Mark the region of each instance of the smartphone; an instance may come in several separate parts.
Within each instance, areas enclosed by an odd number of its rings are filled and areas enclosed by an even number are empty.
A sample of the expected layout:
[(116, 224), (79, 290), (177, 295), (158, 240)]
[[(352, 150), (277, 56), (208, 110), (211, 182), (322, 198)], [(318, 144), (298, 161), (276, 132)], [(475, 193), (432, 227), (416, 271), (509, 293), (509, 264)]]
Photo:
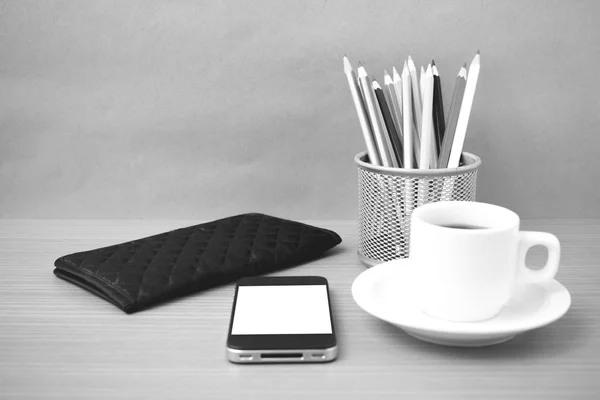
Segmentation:
[(328, 281), (324, 277), (314, 276), (282, 276), (280, 277), (250, 277), (239, 280), (236, 286), (227, 341), (227, 359), (234, 363), (283, 363), (328, 362), (336, 359), (338, 350), (329, 295)]

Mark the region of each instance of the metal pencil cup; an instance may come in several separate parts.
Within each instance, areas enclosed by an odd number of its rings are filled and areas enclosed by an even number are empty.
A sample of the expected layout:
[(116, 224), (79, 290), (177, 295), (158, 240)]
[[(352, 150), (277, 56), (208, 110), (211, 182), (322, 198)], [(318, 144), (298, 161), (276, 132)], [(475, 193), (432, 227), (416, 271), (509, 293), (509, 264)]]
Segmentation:
[(477, 172), (481, 162), (480, 158), (472, 154), (463, 152), (460, 167), (451, 169), (409, 170), (370, 165), (366, 152), (361, 152), (355, 158), (358, 168), (358, 247), (357, 251), (359, 259), (368, 267), (384, 262), (409, 256), (410, 222), (412, 212), (415, 208), (428, 203), (440, 201), (475, 201)]

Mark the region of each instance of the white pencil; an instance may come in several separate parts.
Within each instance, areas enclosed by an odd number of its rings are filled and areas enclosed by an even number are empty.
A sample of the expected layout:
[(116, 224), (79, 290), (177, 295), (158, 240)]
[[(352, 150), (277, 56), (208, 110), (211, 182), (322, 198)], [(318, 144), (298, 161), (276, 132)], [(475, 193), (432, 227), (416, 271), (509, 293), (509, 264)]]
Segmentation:
[(380, 111), (379, 106), (372, 87), (372, 83), (364, 67), (360, 66), (358, 69), (358, 78), (362, 88), (368, 111), (373, 130), (373, 134), (378, 152), (381, 161), (381, 165), (387, 167), (392, 167), (394, 166), (389, 153), (384, 131), (383, 122), (379, 117)]
[(465, 91), (459, 114), (455, 133), (449, 160), (448, 164), (448, 168), (458, 168), (461, 157), (468, 124), (479, 74), (480, 68), (480, 54), (478, 50), (471, 64), (468, 71)]
[(348, 82), (354, 103), (365, 142), (370, 163), (374, 165), (382, 165), (378, 155), (370, 123), (360, 90), (356, 76), (348, 59), (345, 55), (344, 58), (344, 69)]
[(391, 109), (392, 118), (401, 143), (403, 142), (402, 127), (403, 122), (402, 119), (401, 106), (401, 102), (397, 95), (392, 79), (386, 71), (384, 73), (384, 82), (386, 89), (386, 96), (388, 100), (388, 104)]
[(412, 95), (412, 99), (414, 111), (414, 117), (416, 129), (416, 133), (415, 137), (420, 137), (421, 125), (420, 127), (421, 122), (422, 110), (420, 90), (416, 67), (413, 60), (409, 54), (408, 61), (408, 70), (410, 74), (411, 81)]
[[(425, 68), (421, 65), (420, 76), (420, 87), (421, 101), (423, 112), (424, 114), (424, 95), (425, 87), (426, 73)], [(436, 162), (434, 166), (434, 161), (436, 157), (434, 143), (432, 142), (431, 148), (430, 165), (429, 167), (433, 169), (437, 164)], [(421, 131), (423, 128), (423, 121), (422, 117), (418, 117), (421, 118)], [(421, 146), (423, 145), (422, 132), (421, 132)], [(433, 118), (433, 113), (432, 116)]]
[(402, 89), (402, 80), (395, 67), (393, 67), (393, 83), (397, 98), (399, 102), (399, 109), (403, 111), (402, 96), (403, 98)]
[(423, 106), (422, 123), (421, 144), (419, 165), (421, 169), (427, 169), (431, 168), (431, 162), (433, 139), (432, 113), (433, 109), (433, 74), (430, 64), (423, 76), (422, 80), (423, 84)]
[(414, 168), (413, 163), (414, 146), (413, 141), (413, 126), (412, 105), (411, 84), (411, 80), (407, 65), (405, 61), (402, 73), (402, 86), (403, 120), (403, 129), (404, 141), (403, 154), (404, 168), (409, 169)]
[(423, 95), (424, 90), (424, 86), (425, 70), (423, 66), (421, 66), (420, 73), (420, 78), (419, 82), (420, 84), (419, 88), (420, 88), (421, 99), (421, 103), (423, 106), (423, 101), (424, 93)]
[[(421, 104), (424, 113), (424, 95), (426, 75), (425, 67), (421, 66), (419, 84), (420, 84)], [(433, 161), (435, 157), (434, 149), (434, 145), (432, 142), (431, 151), (430, 161), (431, 163), (430, 168), (434, 168)], [(423, 122), (422, 116), (419, 116), (420, 122), (421, 130), (423, 129)], [(420, 130), (421, 142), (421, 146), (423, 145), (422, 134)], [(419, 157), (420, 159), (420, 154)]]

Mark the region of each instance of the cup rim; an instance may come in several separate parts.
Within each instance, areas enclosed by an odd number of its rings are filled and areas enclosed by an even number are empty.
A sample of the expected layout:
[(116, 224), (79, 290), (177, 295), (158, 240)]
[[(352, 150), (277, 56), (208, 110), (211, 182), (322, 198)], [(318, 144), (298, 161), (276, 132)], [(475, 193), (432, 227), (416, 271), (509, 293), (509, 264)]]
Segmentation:
[(481, 159), (477, 156), (471, 153), (463, 152), (462, 155), (466, 160), (468, 164), (454, 168), (426, 169), (408, 169), (389, 167), (379, 166), (373, 165), (365, 161), (368, 152), (364, 151), (357, 154), (354, 159), (356, 164), (361, 168), (377, 173), (382, 173), (387, 175), (402, 176), (429, 177), (452, 176), (465, 174), (477, 170), (481, 164)]
[[(486, 233), (491, 233), (504, 231), (515, 227), (519, 230), (520, 220), (519, 214), (505, 207), (489, 203), (473, 201), (439, 201), (437, 202), (428, 203), (414, 209), (411, 215), (411, 220), (415, 219), (428, 226), (445, 230), (451, 230), (454, 232), (463, 234), (480, 235)], [(459, 229), (442, 226), (431, 222), (423, 218), (422, 214), (427, 213), (430, 209), (450, 207), (460, 207), (458, 206), (475, 207), (484, 207), (489, 209), (491, 208), (510, 215), (506, 222), (492, 227), (487, 227), (483, 230), (476, 229), (478, 230)]]

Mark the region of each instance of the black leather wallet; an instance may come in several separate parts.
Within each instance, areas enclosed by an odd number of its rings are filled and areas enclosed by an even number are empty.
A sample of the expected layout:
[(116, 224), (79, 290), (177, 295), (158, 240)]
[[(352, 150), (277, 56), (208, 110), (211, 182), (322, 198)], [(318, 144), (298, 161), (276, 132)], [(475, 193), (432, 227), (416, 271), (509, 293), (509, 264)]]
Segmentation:
[(318, 257), (341, 242), (340, 236), (332, 231), (293, 221), (256, 213), (239, 215), (193, 226), (187, 227), (132, 241), (93, 250), (75, 253), (56, 259), (54, 274), (95, 294), (110, 302), (128, 314), (140, 311), (154, 305), (220, 285), (235, 281), (243, 277), (254, 276), (294, 266)]

